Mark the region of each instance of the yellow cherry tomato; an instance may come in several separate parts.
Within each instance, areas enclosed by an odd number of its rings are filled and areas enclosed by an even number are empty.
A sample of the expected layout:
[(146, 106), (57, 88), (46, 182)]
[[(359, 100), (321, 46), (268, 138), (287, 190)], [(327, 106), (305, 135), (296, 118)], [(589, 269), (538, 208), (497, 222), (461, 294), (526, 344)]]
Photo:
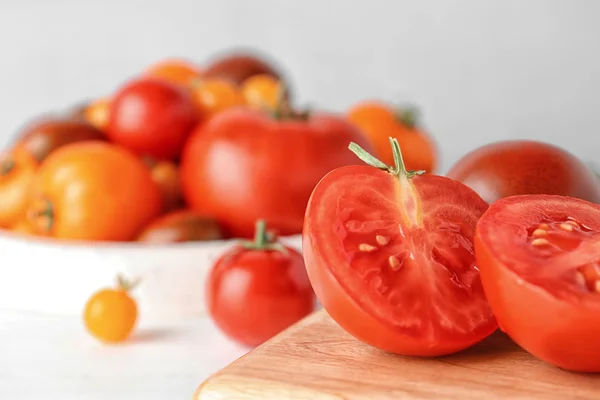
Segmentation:
[(135, 301), (129, 293), (135, 285), (119, 276), (117, 288), (104, 289), (97, 292), (89, 299), (85, 307), (84, 314), (84, 322), (86, 327), (90, 334), (100, 341), (108, 343), (117, 343), (122, 342), (129, 338), (136, 324), (138, 315), (137, 305)]
[(283, 86), (279, 80), (269, 75), (262, 74), (253, 76), (244, 81), (241, 87), (241, 91), (246, 102), (252, 108), (272, 110), (278, 105), (282, 97)]

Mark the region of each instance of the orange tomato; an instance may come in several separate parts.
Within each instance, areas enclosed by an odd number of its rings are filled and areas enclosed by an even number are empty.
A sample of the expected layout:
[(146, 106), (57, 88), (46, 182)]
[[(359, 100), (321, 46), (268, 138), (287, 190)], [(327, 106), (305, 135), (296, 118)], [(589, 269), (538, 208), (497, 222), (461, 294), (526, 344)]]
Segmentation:
[(383, 162), (389, 165), (394, 165), (394, 161), (389, 140), (389, 137), (397, 139), (401, 148), (407, 170), (424, 170), (430, 173), (435, 172), (437, 165), (437, 153), (436, 146), (432, 138), (419, 127), (417, 119), (417, 111), (413, 109), (396, 109), (380, 102), (365, 102), (355, 106), (348, 111), (347, 116), (349, 120), (359, 127), (370, 140), (374, 146), (377, 157)]
[(233, 107), (240, 106), (245, 104), (244, 98), (238, 87), (234, 84), (227, 80), (221, 79), (212, 79), (208, 80), (198, 81), (192, 87), (193, 98), (201, 114), (204, 118), (208, 118), (220, 112)]
[(166, 80), (172, 83), (187, 87), (200, 77), (201, 73), (199, 67), (189, 61), (181, 59), (167, 59), (154, 64), (145, 71), (145, 75)]
[(145, 159), (150, 168), (152, 177), (161, 190), (163, 202), (163, 212), (171, 211), (183, 207), (184, 204), (183, 199), (178, 166), (173, 162), (165, 160), (156, 162), (150, 159)]
[(118, 284), (116, 289), (104, 289), (97, 292), (89, 299), (85, 307), (83, 315), (84, 323), (89, 333), (102, 342), (111, 343), (117, 343), (122, 342), (129, 338), (136, 324), (138, 315), (137, 305), (134, 299), (130, 296), (129, 292), (133, 289), (134, 285), (119, 277)]
[(279, 80), (271, 75), (262, 74), (260, 75), (255, 75), (244, 81), (241, 87), (241, 91), (247, 104), (251, 107), (259, 109), (267, 109), (274, 110), (283, 96), (283, 86)]
[(22, 148), (18, 146), (13, 150), (0, 156), (0, 228), (8, 228), (15, 224), (24, 217), (26, 208), (27, 198), (30, 186), (36, 172), (37, 164), (35, 158)]
[(101, 98), (94, 101), (87, 106), (83, 112), (83, 115), (86, 121), (101, 131), (105, 131), (107, 127), (109, 119), (110, 103), (110, 98)]
[(27, 217), (38, 234), (67, 239), (110, 241), (120, 241), (131, 240), (146, 224), (160, 213), (162, 208), (161, 194), (148, 169), (138, 157), (122, 148), (106, 142), (92, 141), (71, 144), (60, 148), (50, 155), (39, 168), (33, 182), (27, 206)]

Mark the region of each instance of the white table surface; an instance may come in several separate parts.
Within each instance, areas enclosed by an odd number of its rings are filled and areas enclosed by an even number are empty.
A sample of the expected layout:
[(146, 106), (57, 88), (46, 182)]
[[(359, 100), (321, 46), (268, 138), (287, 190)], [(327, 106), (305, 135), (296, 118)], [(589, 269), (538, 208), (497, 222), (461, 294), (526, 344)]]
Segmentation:
[(29, 399), (58, 400), (135, 400), (139, 399), (150, 400), (191, 400), (195, 389), (204, 379), (242, 355), (249, 350), (231, 342), (220, 334), (207, 317), (185, 322), (141, 322), (130, 342), (117, 346), (102, 345), (89, 336), (78, 318), (38, 316), (0, 310), (0, 399), (13, 400)]

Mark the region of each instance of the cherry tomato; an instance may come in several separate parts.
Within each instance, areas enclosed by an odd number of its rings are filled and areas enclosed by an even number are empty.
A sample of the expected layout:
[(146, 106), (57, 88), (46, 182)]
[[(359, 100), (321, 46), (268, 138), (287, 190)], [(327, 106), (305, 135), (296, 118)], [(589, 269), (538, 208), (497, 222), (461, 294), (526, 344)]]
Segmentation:
[(243, 52), (231, 52), (228, 54), (217, 57), (207, 64), (203, 76), (206, 78), (223, 78), (231, 81), (237, 85), (241, 85), (247, 79), (255, 75), (263, 74), (270, 75), (278, 79), (282, 78), (281, 73), (269, 62), (254, 54)]
[(573, 155), (558, 147), (546, 143), (526, 140), (510, 140), (486, 145), (475, 150), (465, 156), (452, 167), (446, 176), (462, 182), (473, 189), (488, 203), (492, 203), (498, 199), (515, 195), (530, 194), (551, 194), (575, 197), (594, 202), (600, 202), (600, 189), (596, 178), (589, 168)]
[(218, 222), (212, 219), (203, 216), (191, 210), (177, 210), (162, 216), (151, 222), (141, 233), (138, 237), (136, 241), (151, 243), (171, 243), (197, 241), (201, 241), (220, 240), (225, 238), (224, 232)]
[(10, 230), (16, 233), (17, 233), (25, 235), (35, 235), (35, 230), (33, 226), (31, 225), (27, 219), (24, 218), (20, 220), (10, 228)]
[(37, 161), (28, 153), (21, 149), (17, 148), (11, 152), (0, 155), (0, 228), (9, 228), (20, 220), (25, 217), (26, 204), (30, 186), (37, 169)]
[(22, 148), (31, 154), (40, 162), (44, 160), (47, 156), (57, 149), (67, 144), (92, 140), (105, 140), (105, 135), (99, 130), (87, 122), (81, 119), (71, 119), (53, 116), (55, 117), (45, 117), (37, 119), (18, 133), (17, 138), (16, 146)]
[(269, 237), (266, 232), (264, 221), (258, 221), (256, 235), (254, 242), (246, 242), (229, 250), (218, 259), (209, 274), (207, 286), (207, 306), (210, 315), (218, 327), (227, 335), (238, 342), (251, 347), (259, 345), (309, 314), (314, 310), (315, 302), (314, 295), (308, 279), (301, 254), (294, 249), (286, 247)]
[(382, 162), (390, 164), (394, 162), (388, 139), (390, 137), (397, 139), (404, 152), (404, 159), (406, 166), (409, 170), (423, 170), (429, 173), (435, 172), (437, 165), (437, 151), (435, 143), (431, 137), (420, 128), (418, 121), (418, 111), (413, 108), (393, 108), (388, 105), (378, 102), (369, 101), (357, 105), (348, 111), (347, 115), (349, 120), (358, 126), (374, 145), (376, 154)]
[(138, 311), (137, 305), (134, 299), (129, 294), (133, 289), (135, 285), (119, 277), (117, 288), (113, 289), (103, 289), (94, 294), (88, 301), (85, 307), (83, 315), (85, 327), (92, 336), (101, 341), (107, 343), (121, 343), (129, 338), (137, 323)]
[(168, 59), (159, 62), (153, 65), (145, 71), (145, 76), (163, 79), (171, 83), (186, 87), (190, 85), (201, 76), (200, 68), (193, 63), (187, 60), (179, 59)]
[(262, 110), (266, 109), (269, 110), (275, 109), (283, 93), (284, 87), (278, 79), (270, 75), (260, 74), (262, 75), (255, 75), (249, 78), (242, 83), (241, 90), (246, 103), (250, 106), (257, 109)]
[(184, 207), (178, 166), (174, 162), (168, 161), (155, 161), (147, 157), (144, 160), (151, 170), (152, 177), (161, 190), (162, 196), (163, 211), (170, 211)]
[(111, 102), (110, 98), (101, 98), (94, 101), (88, 105), (83, 112), (83, 116), (86, 121), (98, 129), (102, 131), (106, 131), (108, 125)]
[(303, 253), (309, 277), (318, 298), (331, 317), (343, 328), (363, 342), (383, 350), (405, 355), (430, 356), (449, 354), (469, 347), (492, 333), (497, 327), (490, 307), (485, 297), (473, 251), (473, 239), (476, 223), (488, 206), (474, 191), (464, 185), (444, 177), (405, 171), (398, 143), (394, 138), (395, 167), (389, 167), (354, 144), (350, 147), (370, 166), (350, 166), (337, 169), (327, 175), (316, 187), (307, 208), (303, 236)]
[(280, 112), (278, 119), (256, 111), (245, 109), (231, 109), (216, 116), (194, 132), (186, 145), (180, 169), (184, 197), (190, 208), (218, 220), (230, 234), (236, 237), (252, 237), (256, 220), (263, 219), (281, 235), (297, 234), (301, 232), (305, 208), (312, 189), (325, 174), (336, 167), (357, 163), (356, 158), (345, 149), (351, 141), (357, 141), (368, 147), (367, 142), (356, 128), (341, 118), (327, 114), (301, 115)]
[(237, 86), (229, 81), (222, 79), (213, 79), (198, 81), (192, 87), (193, 98), (200, 113), (204, 119), (209, 118), (229, 108), (240, 106), (245, 104), (244, 98)]
[(107, 135), (112, 141), (137, 153), (160, 159), (172, 159), (178, 157), (185, 140), (197, 121), (197, 112), (189, 92), (177, 86), (158, 79), (144, 79), (131, 82), (121, 89), (114, 99), (111, 107)]
[(32, 185), (27, 207), (27, 214), (31, 224), (35, 227), (37, 233), (64, 239), (111, 241), (131, 240), (143, 227), (161, 212), (161, 194), (146, 165), (133, 154), (118, 146), (102, 142), (82, 142), (65, 146), (51, 154), (39, 168)]
[(478, 222), (475, 240), (475, 249), (485, 291), (501, 328), (518, 344), (539, 358), (562, 368), (577, 371), (600, 372), (600, 348), (597, 344), (600, 328), (600, 206), (580, 199), (554, 195), (524, 195), (505, 198), (494, 203)]

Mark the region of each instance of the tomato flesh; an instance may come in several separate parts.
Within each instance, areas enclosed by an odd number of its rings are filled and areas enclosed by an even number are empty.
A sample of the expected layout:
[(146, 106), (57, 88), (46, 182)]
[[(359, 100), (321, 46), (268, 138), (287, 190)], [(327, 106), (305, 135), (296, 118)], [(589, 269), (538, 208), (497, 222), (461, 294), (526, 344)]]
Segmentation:
[[(495, 330), (496, 324), (484, 294), (475, 260), (472, 238), (477, 220), (487, 208), (486, 203), (470, 189), (461, 184), (440, 176), (422, 176), (401, 182), (397, 177), (372, 167), (353, 166), (337, 169), (326, 176), (313, 192), (305, 220), (303, 252), (312, 284), (324, 307), (341, 326), (363, 341), (385, 350), (408, 355), (440, 355), (460, 350), (480, 340)], [(357, 327), (356, 318), (367, 318), (369, 323)]]
[(511, 197), (495, 202), (479, 221), (475, 241), (477, 257), (485, 290), (501, 328), (522, 347), (541, 359), (562, 368), (579, 371), (600, 372), (600, 346), (596, 343), (600, 333), (600, 205), (569, 197), (544, 195), (524, 195)]

